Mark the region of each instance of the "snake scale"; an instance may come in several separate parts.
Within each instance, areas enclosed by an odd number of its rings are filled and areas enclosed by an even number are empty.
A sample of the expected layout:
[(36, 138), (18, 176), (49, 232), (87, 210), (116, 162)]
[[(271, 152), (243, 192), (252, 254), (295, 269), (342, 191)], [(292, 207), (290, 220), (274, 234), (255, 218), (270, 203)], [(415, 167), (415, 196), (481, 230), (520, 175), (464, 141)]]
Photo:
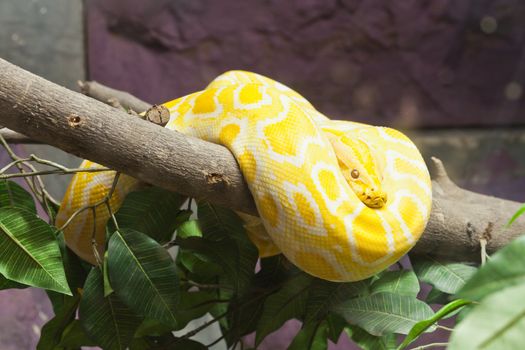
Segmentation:
[[(294, 264), (309, 274), (331, 281), (354, 281), (364, 279), (388, 267), (412, 248), (424, 230), (431, 210), (431, 184), (427, 168), (417, 148), (407, 137), (397, 130), (352, 122), (331, 120), (320, 113), (300, 94), (280, 83), (258, 74), (241, 71), (230, 71), (219, 76), (204, 90), (164, 103), (171, 113), (167, 128), (227, 147), (234, 154), (255, 201), (260, 218), (242, 215), (248, 235), (258, 248), (261, 257), (282, 253)], [(93, 173), (77, 173), (70, 182), (57, 217), (56, 226), (62, 226), (74, 212), (86, 204), (98, 202), (107, 194), (115, 175), (112, 171)], [(85, 260), (95, 264), (91, 236), (95, 234), (99, 250), (103, 252), (108, 209), (102, 205), (93, 210), (82, 211), (63, 230), (69, 247)], [(127, 193), (139, 187), (138, 181), (129, 176), (121, 175), (110, 202), (112, 209), (117, 210)], [(82, 167), (99, 166), (89, 161), (83, 161)]]

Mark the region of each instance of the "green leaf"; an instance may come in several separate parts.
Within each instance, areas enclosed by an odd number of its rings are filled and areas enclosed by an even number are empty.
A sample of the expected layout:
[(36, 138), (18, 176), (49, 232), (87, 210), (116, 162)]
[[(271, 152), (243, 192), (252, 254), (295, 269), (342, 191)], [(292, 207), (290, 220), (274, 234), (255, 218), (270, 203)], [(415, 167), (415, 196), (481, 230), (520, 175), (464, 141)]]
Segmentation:
[(89, 338), (81, 324), (79, 320), (73, 320), (66, 328), (63, 333), (59, 346), (63, 347), (67, 349), (77, 349), (83, 346), (89, 346), (93, 347), (97, 345), (94, 341)]
[(304, 273), (294, 265), (290, 263), (288, 259), (281, 254), (260, 259), (260, 271), (256, 274), (254, 283), (256, 283), (259, 287), (263, 287), (275, 285), (280, 285), (290, 278), (295, 275), (303, 274)]
[(350, 338), (363, 350), (394, 350), (396, 347), (396, 335), (392, 333), (386, 335), (381, 337), (372, 335), (360, 328), (356, 326), (346, 326), (345, 331)]
[(80, 321), (89, 338), (93, 339), (102, 347), (109, 350), (116, 349), (126, 349), (133, 337), (135, 331), (143, 320), (135, 314), (114, 294), (104, 298), (104, 286), (103, 275), (99, 268), (94, 267), (89, 274), (85, 283), (83, 295), (79, 310)]
[(258, 346), (267, 335), (281, 327), (287, 320), (301, 317), (305, 312), (308, 289), (312, 281), (312, 277), (305, 274), (300, 274), (288, 280), (281, 289), (267, 298), (264, 304), (263, 312), (257, 326), (255, 345)]
[(228, 305), (228, 319), (227, 317), (228, 327), (231, 331), (227, 333), (225, 338), (228, 344), (230, 345), (241, 338), (243, 336), (255, 332), (264, 309), (264, 303), (267, 297), (266, 293), (263, 291), (247, 293), (240, 299), (234, 298)]
[(436, 304), (443, 305), (447, 304), (450, 300), (450, 294), (445, 293), (433, 287), (428, 294), (425, 300), (426, 304)]
[(470, 312), (474, 309), (475, 309), (476, 304), (471, 304), (464, 306), (455, 316), (455, 323), (456, 325), (462, 322)]
[(462, 299), (458, 299), (451, 302), (444, 306), (430, 318), (419, 322), (414, 325), (404, 340), (397, 349), (400, 350), (405, 348), (416, 339), (424, 332), (431, 327), (438, 321), (444, 318), (459, 309), (471, 303), (470, 301)]
[(403, 295), (387, 293), (378, 293), (373, 295), (361, 297), (349, 300), (335, 308), (334, 311), (345, 318), (349, 323), (357, 325), (373, 335), (382, 335), (390, 333), (396, 333), (407, 334), (412, 327), (419, 321), (429, 318), (433, 315), (432, 309), (425, 303), (415, 298)]
[[(229, 321), (228, 323), (227, 317), (223, 317), (223, 315), (227, 315), (229, 304), (225, 303), (217, 303), (211, 308), (209, 313), (212, 317), (217, 318), (219, 319), (218, 323), (221, 328), (224, 329), (228, 329), (230, 326)], [(228, 292), (224, 292), (218, 289), (217, 293), (219, 297)]]
[(470, 311), (462, 322), (457, 325), (452, 335), (448, 349), (453, 350), (486, 349), (522, 349), (525, 339), (524, 331), (525, 327), (525, 284), (514, 286), (489, 295)]
[(283, 263), (286, 259), (281, 255), (261, 259), (260, 269), (256, 274), (247, 292), (241, 296), (231, 298), (228, 307), (227, 326), (231, 331), (227, 332), (225, 338), (228, 345), (232, 345), (240, 338), (245, 335), (255, 332), (264, 309), (264, 303), (271, 293), (277, 291), (276, 287), (280, 286), (294, 274), (304, 274), (295, 269), (291, 270), (286, 268)]
[(171, 333), (158, 337), (151, 337), (135, 338), (130, 346), (130, 350), (145, 350), (170, 349), (193, 350), (207, 350), (208, 348), (202, 344), (196, 341), (189, 339), (182, 339), (174, 337)]
[(457, 297), (478, 301), (490, 294), (505, 288), (525, 283), (525, 236), (521, 236), (513, 241), (493, 255), (489, 261), (479, 269), (457, 294)]
[(419, 292), (420, 288), (418, 279), (414, 272), (409, 270), (399, 270), (397, 271), (386, 271), (380, 274), (379, 279), (374, 280), (371, 286), (371, 294), (386, 292), (414, 297), (415, 298)]
[[(228, 279), (238, 293), (243, 294), (249, 286), (255, 273), (255, 266), (258, 253), (250, 249), (240, 250), (233, 239), (227, 239), (218, 241), (194, 237), (177, 240), (182, 250), (191, 250), (195, 254), (199, 254), (199, 256), (204, 256), (215, 263), (222, 268), (224, 277)], [(198, 259), (192, 259), (194, 263), (198, 263)], [(194, 264), (189, 268), (194, 269)], [(208, 263), (203, 266), (211, 265)], [(184, 260), (188, 263), (187, 259)]]
[[(188, 248), (189, 249), (179, 249), (176, 259), (177, 264), (184, 270), (187, 270), (190, 274), (191, 279), (195, 281), (205, 281), (216, 280), (218, 275), (222, 274), (225, 266), (220, 266), (208, 257)], [(178, 241), (179, 245), (182, 242)], [(199, 246), (202, 243), (198, 243)]]
[(103, 269), (102, 273), (103, 271), (104, 293), (104, 297), (106, 297), (110, 295), (114, 292), (113, 288), (111, 285), (109, 274), (108, 265), (108, 251), (105, 251), (104, 256)]
[(176, 344), (177, 344), (178, 348), (186, 350), (208, 350), (208, 348), (204, 345), (194, 340), (188, 339), (180, 339), (182, 340), (178, 340)]
[(197, 341), (190, 339), (177, 339), (177, 340), (176, 344), (178, 349), (191, 350), (210, 350), (206, 346)]
[(59, 246), (52, 227), (28, 211), (22, 209), (5, 207), (0, 209), (0, 273), (10, 280), (37, 287), (52, 290), (72, 296), (66, 277)]
[(135, 338), (146, 337), (152, 337), (161, 336), (167, 333), (171, 333), (172, 327), (167, 326), (159, 321), (152, 319), (147, 318), (143, 320), (143, 321), (137, 329), (134, 336)]
[(525, 204), (523, 204), (514, 214), (511, 218), (506, 225), (507, 228), (511, 226), (514, 222), (517, 219), (522, 215), (525, 213)]
[[(207, 268), (210, 264), (202, 264), (201, 261), (212, 261), (222, 268), (224, 277), (233, 285), (235, 291), (240, 295), (246, 292), (255, 274), (255, 267), (258, 257), (257, 249), (248, 238), (244, 230), (242, 220), (231, 210), (205, 203), (200, 203), (198, 209), (198, 226), (191, 220), (180, 229), (178, 238), (181, 248), (181, 263), (192, 272), (196, 272), (200, 275), (209, 275), (209, 271), (201, 271), (203, 266)], [(191, 249), (191, 255), (186, 254)], [(198, 239), (199, 235), (205, 239)]]
[(231, 238), (249, 241), (247, 236), (243, 227), (244, 222), (242, 220), (234, 211), (223, 207), (213, 205), (207, 202), (203, 202), (198, 204), (198, 218), (204, 237), (211, 240), (222, 240), (226, 238)]
[(437, 289), (449, 294), (453, 294), (463, 287), (467, 280), (476, 272), (476, 268), (471, 266), (459, 263), (441, 262), (431, 257), (427, 256), (425, 258), (417, 257), (412, 257), (413, 268), (419, 279), (432, 285)]
[[(79, 289), (83, 288), (84, 283), (87, 276), (86, 270), (83, 266), (81, 260), (66, 246), (63, 234), (61, 231), (56, 237), (60, 248), (63, 263), (68, 283), (70, 288), (73, 293), (79, 293)], [(48, 290), (46, 292), (52, 304), (55, 314), (59, 308), (71, 298), (71, 296)], [(89, 265), (89, 269), (91, 269), (91, 265)]]
[(188, 221), (189, 221), (192, 215), (193, 215), (193, 211), (189, 209), (180, 209), (176, 216), (175, 223), (177, 229), (183, 224)]
[(288, 348), (288, 350), (326, 350), (328, 346), (327, 338), (328, 328), (326, 322), (319, 322), (315, 323), (307, 323), (297, 334)]
[(38, 213), (37, 212), (35, 204), (32, 195), (28, 192), (22, 187), (15, 182), (7, 180), (0, 180), (0, 207), (15, 207), (25, 209), (34, 214)]
[[(243, 222), (232, 210), (212, 205), (208, 203), (201, 203), (198, 208), (199, 223), (203, 233), (204, 238), (208, 240), (218, 240), (233, 245), (236, 249), (226, 257), (230, 260), (226, 266), (232, 266), (225, 270), (233, 283), (236, 291), (240, 294), (244, 293), (250, 284), (255, 274), (255, 266), (259, 255), (257, 249), (248, 237), (244, 229)], [(214, 253), (216, 263), (222, 264), (225, 260), (224, 257), (220, 263)], [(225, 249), (222, 253), (227, 254), (232, 249)]]
[(75, 296), (69, 297), (55, 313), (55, 317), (48, 321), (41, 329), (41, 335), (37, 346), (37, 350), (51, 350), (60, 349), (59, 345), (66, 327), (74, 320), (79, 302), (80, 302), (80, 295), (76, 294)]
[[(56, 238), (58, 242), (66, 275), (67, 280), (69, 284), (71, 290), (75, 291), (79, 288), (82, 288), (84, 284), (91, 266), (83, 261), (71, 250), (66, 245), (63, 232), (59, 232)], [(86, 264), (90, 267), (86, 269), (84, 264)]]
[(155, 347), (159, 345), (158, 342), (158, 338), (156, 337), (141, 337), (139, 338), (134, 338), (129, 348), (131, 350), (150, 350), (155, 349)]
[(120, 209), (116, 212), (116, 218), (120, 228), (129, 228), (145, 234), (153, 238), (158, 242), (163, 243), (170, 241), (175, 230), (180, 223), (180, 218), (173, 214), (178, 212), (181, 205), (184, 201), (185, 197), (169, 191), (155, 187), (148, 188), (130, 193), (126, 198)]
[(0, 290), (13, 289), (24, 289), (30, 287), (27, 285), (21, 284), (10, 280), (1, 275), (0, 276)]
[(347, 322), (340, 316), (334, 313), (330, 313), (327, 317), (326, 321), (328, 326), (328, 339), (332, 341), (335, 344), (337, 344), (342, 332), (347, 325)]
[(181, 293), (180, 306), (175, 310), (177, 322), (177, 327), (170, 327), (165, 325), (154, 319), (145, 319), (136, 332), (135, 337), (152, 336), (160, 336), (174, 330), (179, 330), (185, 327), (192, 320), (202, 317), (214, 307), (217, 296), (212, 291), (197, 291), (189, 292), (185, 291)]
[(177, 326), (176, 330), (182, 329), (192, 320), (202, 317), (214, 307), (217, 296), (213, 292), (207, 291), (196, 291), (190, 292), (186, 291), (181, 293), (181, 298), (180, 307), (176, 310)]
[(357, 295), (367, 291), (368, 287), (368, 281), (363, 281), (344, 283), (339, 283), (331, 282), (319, 279), (315, 279), (310, 289), (307, 304), (307, 310), (305, 320), (308, 323), (314, 323), (314, 321), (323, 319), (329, 311), (336, 307), (340, 304)]
[(200, 228), (197, 220), (189, 220), (180, 225), (177, 231), (177, 236), (181, 238), (196, 237), (202, 237), (202, 232)]
[(43, 209), (48, 216), (48, 218), (47, 222), (53, 226), (56, 221), (56, 217), (60, 208), (60, 206), (59, 205), (49, 201), (48, 199), (45, 199), (44, 209)]
[(110, 280), (115, 293), (133, 310), (137, 313), (147, 317), (160, 320), (170, 326), (177, 326), (175, 311), (179, 299), (178, 278), (175, 265), (167, 251), (151, 238), (139, 232), (128, 229), (123, 229), (114, 233), (110, 238), (108, 252), (108, 265)]
[(305, 274), (289, 263), (287, 259), (282, 255), (278, 255), (272, 257), (262, 258), (260, 264), (260, 269), (256, 274), (247, 292), (239, 297), (233, 297), (228, 304), (228, 317), (223, 320), (227, 320), (227, 327), (232, 330), (226, 333), (226, 340), (228, 345), (234, 344), (240, 337), (255, 332), (264, 310), (264, 306), (266, 299), (284, 285), (286, 281), (295, 278), (293, 277)]

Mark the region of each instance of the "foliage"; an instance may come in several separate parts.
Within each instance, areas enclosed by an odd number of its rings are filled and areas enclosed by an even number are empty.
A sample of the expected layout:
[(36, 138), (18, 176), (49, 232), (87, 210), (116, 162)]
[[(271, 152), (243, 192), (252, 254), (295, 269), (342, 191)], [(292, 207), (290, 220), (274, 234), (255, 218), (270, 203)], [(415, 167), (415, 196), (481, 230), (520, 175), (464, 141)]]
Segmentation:
[(408, 334), (403, 341), (399, 346), (398, 349), (402, 349), (406, 347), (425, 331), (433, 326), (438, 320), (442, 319), (451, 314), (462, 307), (471, 303), (470, 301), (462, 299), (457, 299), (445, 305), (430, 318), (419, 322), (414, 325)]
[(142, 317), (133, 312), (125, 303), (120, 300), (119, 296), (113, 293), (107, 296), (104, 295), (104, 280), (102, 271), (99, 268), (93, 267), (86, 280), (82, 297), (79, 309), (79, 316), (80, 322), (87, 336), (105, 349), (125, 349), (130, 343), (133, 338), (135, 332), (142, 321)]
[[(457, 325), (451, 336), (450, 349), (503, 349), (519, 348), (525, 339), (522, 330), (525, 326), (525, 237), (516, 240), (495, 254), (480, 268), (458, 263), (438, 261), (429, 256), (412, 258), (413, 269), (392, 268), (366, 280), (348, 283), (335, 283), (312, 277), (294, 267), (281, 255), (258, 260), (257, 250), (245, 234), (242, 221), (233, 211), (200, 202), (196, 213), (180, 207), (185, 199), (151, 186), (129, 195), (108, 228), (108, 238), (102, 266), (91, 266), (81, 261), (65, 246), (62, 235), (54, 227), (36, 216), (36, 207), (32, 195), (12, 181), (1, 181), (0, 190), (0, 289), (34, 287), (47, 289), (56, 315), (43, 327), (38, 349), (78, 349), (82, 346), (100, 346), (106, 349), (163, 349), (168, 348), (205, 349), (210, 344), (201, 344), (189, 338), (212, 323), (219, 323), (223, 340), (232, 348), (245, 336), (255, 332), (255, 347), (290, 319), (302, 320), (302, 327), (290, 344), (288, 349), (327, 349), (329, 341), (336, 343), (341, 336), (347, 336), (363, 349), (405, 349), (423, 334), (434, 331), (442, 319), (455, 316)], [(198, 329), (174, 337), (172, 332), (183, 330), (189, 322), (208, 314), (213, 319)], [(421, 285), (431, 285), (430, 293), (421, 290)], [(436, 313), (430, 304), (443, 304)], [(401, 342), (399, 335), (406, 335)]]
[(523, 346), (523, 342), (525, 325), (525, 284), (520, 284), (506, 288), (499, 292), (490, 294), (483, 299), (481, 303), (471, 310), (461, 323), (457, 327), (453, 333), (451, 340), (450, 349), (519, 349)]

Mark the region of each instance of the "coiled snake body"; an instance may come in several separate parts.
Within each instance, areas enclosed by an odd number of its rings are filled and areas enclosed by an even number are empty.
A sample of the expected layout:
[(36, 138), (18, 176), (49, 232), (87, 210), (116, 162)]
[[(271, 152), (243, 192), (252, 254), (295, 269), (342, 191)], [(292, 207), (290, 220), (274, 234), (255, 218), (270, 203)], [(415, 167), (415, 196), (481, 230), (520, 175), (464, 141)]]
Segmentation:
[[(281, 252), (295, 265), (314, 276), (333, 281), (353, 281), (367, 278), (394, 263), (414, 245), (425, 228), (431, 208), (431, 186), (428, 171), (418, 150), (408, 138), (394, 129), (344, 121), (332, 121), (321, 114), (301, 95), (280, 83), (253, 73), (232, 70), (216, 78), (205, 90), (165, 103), (170, 112), (170, 120), (166, 127), (183, 133), (226, 146), (235, 156), (254, 198), (260, 219), (244, 215), (247, 232), (263, 257)], [(64, 224), (74, 211), (88, 203), (95, 203), (105, 196), (113, 182), (114, 172), (76, 174), (70, 184), (57, 217), (57, 226)], [(82, 258), (94, 263), (91, 239), (94, 228), (99, 249), (104, 247), (105, 225), (109, 215), (105, 206), (98, 206), (94, 223), (92, 211), (86, 211), (74, 218), (64, 231), (67, 244)], [(117, 209), (126, 194), (137, 187), (139, 182), (128, 176), (121, 176), (110, 203), (113, 209)], [(97, 165), (85, 160), (82, 166), (92, 167)]]

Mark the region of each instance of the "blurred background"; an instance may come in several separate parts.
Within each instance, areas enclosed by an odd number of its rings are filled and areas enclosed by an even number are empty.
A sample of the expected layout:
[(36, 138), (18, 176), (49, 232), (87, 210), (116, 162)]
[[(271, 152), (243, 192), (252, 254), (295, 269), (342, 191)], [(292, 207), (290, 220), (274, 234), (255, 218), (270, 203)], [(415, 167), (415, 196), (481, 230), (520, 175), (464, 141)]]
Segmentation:
[[(114, 88), (125, 90), (151, 103), (160, 103), (201, 89), (216, 76), (229, 69), (245, 69), (266, 75), (287, 84), (305, 96), (322, 112), (334, 119), (346, 119), (401, 129), (412, 137), (428, 162), (432, 155), (442, 159), (452, 179), (467, 189), (523, 202), (525, 197), (525, 100), (523, 96), (525, 80), (525, 3), (518, 0), (438, 0), (391, 2), (376, 0), (361, 1), (353, 0), (219, 0), (0, 0), (0, 57), (61, 85), (78, 91), (77, 80), (95, 80)], [(40, 290), (0, 291), (0, 349), (35, 349), (41, 325), (53, 316), (45, 295)], [(56, 149), (40, 145), (18, 145), (15, 150), (22, 154), (32, 153), (72, 166), (80, 161)], [(292, 322), (283, 330), (267, 339), (260, 349), (279, 349), (287, 346), (300, 325)], [(68, 178), (54, 178), (46, 185), (58, 199), (62, 197)], [(351, 349), (348, 339), (341, 339), (337, 348)], [(0, 159), (4, 165), (9, 157), (1, 152)]]

